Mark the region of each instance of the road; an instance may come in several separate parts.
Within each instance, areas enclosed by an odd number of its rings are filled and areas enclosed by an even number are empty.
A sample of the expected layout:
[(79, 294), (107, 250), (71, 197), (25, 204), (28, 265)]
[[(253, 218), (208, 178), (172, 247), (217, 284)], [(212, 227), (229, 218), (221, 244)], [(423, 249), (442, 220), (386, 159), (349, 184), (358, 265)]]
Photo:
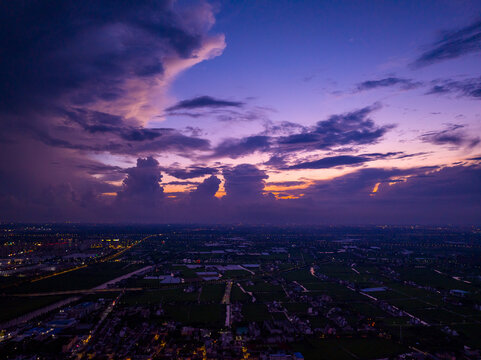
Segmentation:
[(226, 313), (225, 326), (230, 328), (231, 324), (231, 308), (230, 299), (233, 282), (232, 280), (231, 280), (227, 282), (225, 292), (221, 303), (226, 305)]
[(31, 320), (37, 317), (64, 306), (76, 301), (80, 299), (80, 297), (71, 297), (66, 299), (36, 310), (32, 312), (28, 313), (16, 318), (0, 324), (0, 329), (5, 329), (10, 327), (19, 325), (20, 324)]
[(145, 237), (129, 246), (114, 254), (110, 255), (90, 264), (86, 264), (84, 265), (78, 266), (51, 274), (41, 276), (34, 279), (30, 280), (31, 282), (35, 282), (49, 278), (64, 274), (70, 272), (85, 268), (92, 264), (106, 262), (118, 257), (135, 246), (141, 243), (147, 239), (157, 235), (158, 234), (154, 234)]
[[(95, 292), (120, 291), (124, 289), (108, 289), (108, 285), (113, 284), (143, 271), (147, 271), (149, 267), (145, 267), (107, 282), (91, 289), (42, 293), (24, 294), (9, 294), (9, 296), (36, 296), (59, 295), (84, 294)], [(3, 329), (29, 321), (41, 315), (42, 315), (80, 299), (80, 297), (70, 297), (61, 301), (36, 310), (6, 322), (0, 324), (0, 329)], [(107, 261), (119, 256), (126, 251), (145, 240), (156, 235), (149, 235), (136, 243), (109, 257), (101, 260), (101, 262)], [(47, 276), (48, 277), (56, 276), (68, 272), (77, 270), (89, 266), (87, 265), (77, 267)], [(35, 279), (31, 282), (42, 280), (40, 279)], [(132, 288), (136, 290), (143, 290), (140, 288)]]

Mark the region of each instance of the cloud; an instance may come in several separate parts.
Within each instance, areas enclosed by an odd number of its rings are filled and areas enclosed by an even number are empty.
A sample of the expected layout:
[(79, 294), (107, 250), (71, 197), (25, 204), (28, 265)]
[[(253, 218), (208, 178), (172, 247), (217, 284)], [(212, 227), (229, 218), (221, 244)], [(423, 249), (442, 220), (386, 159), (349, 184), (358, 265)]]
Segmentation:
[(257, 151), (267, 151), (270, 147), (270, 137), (263, 135), (256, 135), (238, 139), (226, 139), (219, 144), (214, 148), (214, 152), (207, 157), (214, 158), (221, 158), (223, 157), (236, 158), (251, 154)]
[[(273, 153), (278, 157), (284, 154), (309, 151), (324, 150), (330, 150), (341, 146), (364, 145), (376, 144), (384, 135), (388, 131), (394, 127), (393, 125), (377, 126), (369, 116), (374, 111), (380, 107), (376, 103), (375, 105), (366, 107), (350, 112), (342, 114), (330, 116), (327, 120), (320, 121), (311, 127), (298, 127), (302, 132), (283, 136), (255, 135), (237, 139), (226, 139), (214, 148), (213, 153), (207, 157), (219, 158), (224, 157), (237, 158), (251, 154), (257, 151)], [(287, 128), (292, 129), (291, 122)]]
[(455, 30), (445, 32), (416, 59), (412, 65), (417, 68), (433, 64), (445, 60), (457, 58), (467, 54), (473, 53), (481, 51), (481, 21), (479, 20), (465, 27)]
[(31, 105), (69, 104), (112, 111), (116, 115), (141, 118), (143, 122), (149, 120), (145, 117), (155, 112), (150, 103), (151, 98), (160, 80), (165, 80), (184, 68), (217, 55), (225, 46), (223, 36), (208, 35), (207, 31), (213, 24), (212, 11), (207, 3), (200, 3), (187, 9), (170, 1), (142, 2), (127, 3), (123, 2), (71, 1), (54, 1), (47, 4), (40, 2), (22, 2), (2, 3), (0, 23), (0, 45), (4, 54), (0, 60), (0, 71), (2, 76), (0, 108), (18, 111), (27, 102)]
[[(326, 223), (364, 224), (368, 223), (375, 224), (387, 223), (394, 224), (444, 224), (448, 223), (465, 224), (475, 224), (481, 222), (481, 168), (477, 166), (455, 166), (439, 168), (384, 169), (369, 168), (363, 169), (332, 179), (315, 182), (310, 188), (301, 190), (306, 196), (295, 201), (298, 205), (296, 209), (300, 217), (304, 217), (304, 221), (314, 223), (317, 218)], [(311, 204), (311, 212), (306, 209), (307, 204)], [(315, 204), (311, 199), (318, 199)]]
[(165, 168), (163, 169), (166, 173), (179, 179), (184, 179), (182, 180), (188, 179), (202, 177), (206, 175), (212, 175), (217, 173), (219, 171), (215, 168), (195, 165), (184, 169), (175, 167)]
[(163, 188), (159, 185), (162, 178), (158, 161), (152, 157), (151, 157), (137, 159), (136, 167), (133, 167), (126, 170), (127, 176), (123, 182), (122, 188), (118, 193), (118, 200), (121, 202), (134, 202), (143, 207), (147, 207), (157, 204), (155, 203), (164, 197)]
[(220, 179), (213, 175), (204, 180), (203, 182), (199, 184), (195, 190), (190, 193), (192, 199), (199, 201), (205, 201), (211, 199), (213, 199), (219, 188), (220, 183), (221, 183)]
[(289, 187), (303, 185), (306, 183), (303, 181), (279, 181), (277, 182), (269, 182), (265, 185), (270, 186)]
[(263, 190), (265, 186), (265, 180), (269, 177), (264, 171), (251, 164), (243, 164), (230, 168), (225, 168), (222, 173), (225, 180), (224, 186), (226, 193), (225, 199), (229, 201), (240, 202), (252, 201), (261, 199), (263, 196)]
[(354, 166), (363, 164), (367, 162), (391, 158), (402, 158), (416, 156), (420, 154), (405, 154), (402, 152), (390, 152), (388, 153), (376, 153), (356, 155), (343, 155), (327, 157), (322, 158), (318, 160), (312, 161), (301, 161), (294, 165), (287, 167), (290, 169), (323, 169), (336, 167), (341, 166)]
[(433, 131), (422, 134), (420, 138), (424, 142), (431, 143), (437, 145), (450, 145), (458, 147), (464, 146), (469, 148), (473, 148), (481, 142), (480, 138), (476, 136), (472, 136), (465, 131), (465, 127), (463, 125), (455, 124), (450, 124), (446, 129), (437, 131)]
[[(44, 164), (42, 186), (49, 183), (61, 186), (57, 179), (63, 179), (76, 194), (86, 192), (90, 186), (99, 187), (98, 180), (113, 181), (121, 179), (122, 174), (115, 170), (98, 175), (73, 169), (72, 161), (87, 163), (94, 152), (96, 157), (125, 156), (133, 158), (167, 152), (189, 156), (195, 151), (206, 151), (210, 149), (210, 141), (194, 136), (187, 136), (177, 130), (148, 128), (148, 122), (164, 105), (167, 88), (178, 73), (200, 62), (219, 55), (225, 47), (224, 36), (210, 31), (215, 22), (212, 7), (206, 2), (191, 2), (188, 6), (172, 1), (139, 2), (55, 1), (47, 2), (13, 2), (0, 4), (0, 46), (2, 53), (0, 60), (0, 153), (7, 153), (27, 169), (36, 167), (37, 162)], [(42, 192), (31, 178), (30, 182), (16, 180), (32, 191)], [(58, 163), (57, 167), (66, 169), (65, 175), (51, 170), (51, 163)], [(17, 151), (11, 152), (6, 141), (16, 144)], [(20, 179), (24, 174), (19, 168), (15, 176)], [(7, 170), (2, 162), (0, 173)], [(50, 161), (46, 165), (41, 156)]]
[(356, 91), (359, 92), (367, 90), (370, 90), (378, 88), (389, 87), (397, 86), (404, 90), (408, 90), (416, 88), (422, 85), (420, 83), (409, 79), (394, 77), (388, 77), (383, 79), (375, 80), (368, 80), (358, 84), (356, 87)]
[(393, 125), (377, 126), (369, 116), (373, 111), (378, 109), (379, 105), (375, 105), (366, 107), (350, 112), (338, 115), (332, 115), (326, 120), (320, 121), (312, 128), (308, 131), (279, 138), (277, 142), (279, 151), (320, 150), (326, 150), (341, 146), (374, 144), (378, 142), (387, 131), (393, 128)]
[(472, 78), (460, 80), (455, 80), (449, 79), (434, 81), (434, 83), (426, 93), (428, 95), (437, 95), (454, 94), (460, 97), (464, 97), (473, 99), (477, 100), (481, 100), (481, 77), (476, 78)]
[[(256, 106), (245, 107), (243, 102), (229, 102), (222, 100), (216, 100), (219, 105), (213, 106), (215, 105), (200, 107), (188, 108), (184, 108), (177, 110), (172, 110), (165, 113), (166, 116), (173, 117), (185, 117), (197, 119), (200, 118), (211, 118), (223, 122), (261, 122), (265, 124), (269, 122), (268, 112), (273, 111), (272, 109), (264, 107)], [(238, 104), (240, 105), (221, 105), (220, 102), (225, 103)]]
[(302, 162), (295, 165), (290, 166), (289, 169), (322, 169), (335, 167), (339, 166), (350, 165), (356, 165), (364, 163), (371, 160), (370, 158), (361, 156), (341, 155), (340, 156), (326, 157), (318, 160), (306, 162)]
[(265, 130), (260, 135), (290, 135), (296, 133), (307, 131), (308, 128), (300, 124), (292, 122), (287, 121), (275, 122), (270, 121), (266, 121), (264, 124)]
[(288, 157), (289, 156), (285, 155), (276, 154), (276, 155), (271, 156), (268, 161), (263, 164), (265, 165), (272, 168), (278, 169), (287, 167), (287, 161)]
[(205, 139), (193, 136), (187, 136), (174, 129), (164, 128), (160, 129), (156, 128), (150, 129), (125, 125), (117, 127), (112, 127), (105, 125), (92, 127), (85, 132), (79, 131), (78, 126), (68, 124), (60, 127), (32, 129), (30, 133), (33, 138), (49, 146), (56, 148), (78, 150), (84, 150), (94, 152), (104, 152), (114, 154), (123, 154), (135, 156), (140, 155), (146, 155), (153, 152), (160, 153), (177, 152), (182, 155), (187, 156), (193, 155), (191, 150), (206, 151), (210, 149), (210, 142)]
[(233, 107), (240, 107), (244, 105), (243, 102), (218, 99), (208, 96), (201, 96), (190, 99), (183, 100), (172, 106), (166, 109), (166, 110), (170, 112), (178, 110), (183, 110), (187, 109), (188, 110), (202, 108), (210, 108)]
[(171, 181), (169, 182), (165, 182), (162, 184), (169, 185), (179, 185), (186, 186), (197, 185), (200, 183), (196, 181)]
[[(0, 78), (0, 144), (2, 188), (0, 192), (0, 213), (6, 217), (19, 220), (69, 219), (102, 221), (118, 215), (118, 221), (147, 215), (140, 204), (163, 198), (161, 186), (154, 180), (161, 178), (159, 165), (145, 167), (141, 160), (135, 168), (124, 170), (89, 159), (94, 155), (96, 159), (143, 158), (151, 154), (167, 153), (190, 156), (196, 151), (210, 150), (210, 141), (196, 136), (188, 136), (177, 130), (147, 127), (149, 120), (165, 107), (167, 90), (177, 74), (198, 63), (221, 54), (225, 46), (224, 35), (210, 32), (215, 22), (213, 6), (203, 1), (194, 1), (186, 5), (168, 0), (127, 2), (54, 0), (49, 2), (0, 2)], [(127, 174), (122, 190), (110, 183), (122, 180)], [(145, 196), (141, 189), (141, 184), (146, 185)], [(127, 204), (135, 204), (129, 212)], [(103, 195), (118, 192), (119, 196)]]

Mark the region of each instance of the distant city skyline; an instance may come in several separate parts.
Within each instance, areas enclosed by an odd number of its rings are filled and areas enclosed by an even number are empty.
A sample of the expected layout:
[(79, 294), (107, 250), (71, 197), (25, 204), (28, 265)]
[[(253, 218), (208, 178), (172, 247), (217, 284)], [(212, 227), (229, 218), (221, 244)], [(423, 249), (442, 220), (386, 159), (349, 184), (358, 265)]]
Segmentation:
[(113, 1), (4, 2), (0, 6), (0, 221), (29, 222), (259, 223), (286, 224), (481, 224), (481, 1), (408, 1), (404, 2), (304, 1), (231, 2), (227, 1), (165, 1), (121, 3)]

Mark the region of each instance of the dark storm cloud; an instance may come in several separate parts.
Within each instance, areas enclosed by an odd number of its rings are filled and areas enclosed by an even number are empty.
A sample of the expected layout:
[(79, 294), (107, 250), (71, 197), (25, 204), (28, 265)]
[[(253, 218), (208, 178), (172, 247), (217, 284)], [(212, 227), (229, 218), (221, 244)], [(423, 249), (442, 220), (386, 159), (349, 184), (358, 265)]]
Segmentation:
[(50, 146), (78, 150), (103, 151), (112, 153), (137, 155), (155, 152), (183, 152), (187, 155), (190, 150), (206, 151), (211, 147), (209, 141), (195, 136), (187, 136), (174, 129), (164, 128), (146, 128), (139, 126), (137, 122), (127, 120), (122, 117), (103, 112), (77, 108), (72, 109), (59, 111), (63, 122), (54, 126), (28, 128), (28, 133), (38, 140)]
[(164, 168), (163, 170), (168, 174), (179, 179), (184, 179), (182, 180), (188, 179), (202, 177), (206, 175), (211, 175), (215, 174), (219, 171), (215, 168), (203, 166), (198, 166), (194, 165), (184, 169), (175, 167)]
[(192, 155), (191, 150), (206, 151), (210, 149), (210, 142), (205, 139), (183, 135), (179, 131), (172, 129), (157, 129), (135, 128), (129, 127), (104, 129), (100, 131), (93, 137), (77, 131), (75, 127), (58, 127), (48, 133), (48, 129), (34, 129), (32, 137), (51, 147), (63, 148), (75, 150), (80, 150), (109, 152), (115, 154), (122, 154), (131, 155), (167, 152), (178, 152), (182, 155), (188, 156)]
[[(388, 223), (401, 224), (418, 223), (431, 224), (454, 223), (479, 223), (481, 219), (481, 167), (454, 166), (441, 168), (383, 169), (364, 169), (327, 181), (318, 181), (308, 189), (302, 190), (308, 199), (316, 198), (323, 200), (314, 206), (318, 217), (322, 217), (325, 222), (336, 221), (347, 223)], [(305, 218), (311, 217), (312, 222), (315, 218), (307, 212), (303, 212)], [(379, 184), (376, 188), (374, 192), (375, 184)], [(306, 201), (299, 199), (299, 203)]]
[(92, 174), (102, 174), (121, 171), (121, 168), (117, 166), (108, 165), (101, 163), (92, 162), (88, 163), (80, 164), (76, 167), (86, 170), (87, 173)]
[[(142, 203), (149, 205), (163, 197), (159, 181), (161, 177), (158, 165), (140, 160), (136, 168), (124, 170), (89, 160), (89, 153), (123, 155), (137, 157), (166, 152), (189, 156), (195, 151), (210, 150), (210, 141), (194, 136), (187, 136), (176, 130), (146, 128), (145, 123), (158, 111), (151, 99), (161, 100), (169, 80), (164, 77), (168, 70), (182, 69), (217, 55), (224, 47), (223, 36), (208, 34), (213, 23), (212, 10), (209, 4), (204, 2), (191, 3), (188, 7), (169, 0), (124, 2), (112, 1), (24, 1), (0, 3), (0, 145), (1, 166), (0, 213), (2, 217), (17, 220), (82, 220), (86, 221), (119, 220), (149, 216), (151, 222), (156, 219), (142, 210)], [(126, 177), (122, 190), (106, 182), (121, 180)], [(108, 205), (116, 198), (108, 194), (120, 192), (114, 207)]]
[(183, 100), (165, 110), (172, 112), (178, 110), (188, 110), (202, 108), (210, 108), (233, 107), (240, 107), (244, 105), (243, 102), (218, 99), (208, 96), (201, 96), (190, 99)]
[(457, 30), (446, 32), (424, 52), (419, 56), (413, 64), (416, 67), (423, 67), (443, 60), (452, 59), (471, 53), (473, 53), (481, 51), (481, 20), (478, 20), (470, 25)]
[(458, 147), (465, 146), (471, 148), (479, 144), (481, 141), (479, 137), (470, 135), (466, 130), (464, 126), (458, 124), (454, 124), (449, 126), (443, 130), (427, 132), (427, 133), (421, 135), (421, 141), (431, 143), (437, 145), (450, 145)]
[[(224, 47), (222, 36), (208, 35), (207, 31), (212, 24), (212, 11), (207, 3), (199, 2), (186, 8), (169, 0), (125, 2), (111, 1), (55, 1), (4, 2), (0, 4), (0, 122), (2, 136), (21, 142), (30, 137), (50, 146), (65, 149), (118, 153), (136, 156), (150, 152), (180, 151), (209, 148), (209, 141), (162, 129), (148, 129), (143, 126), (156, 111), (151, 103), (151, 96), (163, 96), (160, 81), (169, 67), (184, 66), (214, 56), (214, 52)], [(211, 49), (207, 54), (199, 55), (205, 48)]]
[(408, 90), (416, 88), (422, 85), (420, 83), (409, 79), (394, 77), (388, 77), (383, 79), (375, 80), (368, 80), (358, 84), (355, 91), (361, 92), (362, 91), (374, 89), (378, 88), (389, 87), (397, 86), (404, 90)]
[(426, 93), (426, 94), (431, 95), (438, 95), (453, 94), (459, 97), (464, 97), (473, 99), (477, 100), (481, 100), (481, 77), (476, 78), (472, 78), (460, 80), (453, 80), (451, 79), (434, 81), (434, 83)]
[[(444, 223), (475, 224), (481, 222), (481, 167), (474, 167), (452, 166), (454, 167), (426, 167), (402, 169), (365, 168), (333, 179), (314, 181), (308, 188), (285, 191), (280, 195), (288, 197), (299, 195), (297, 199), (274, 199), (259, 196), (259, 190), (255, 206), (244, 208), (237, 202), (223, 201), (223, 212), (229, 212), (229, 218), (248, 223), (264, 224), (268, 223), (279, 224), (291, 223), (318, 224), (378, 224), (382, 223), (395, 224), (440, 224)], [(228, 204), (238, 205), (227, 207)], [(259, 184), (258, 180), (253, 182)]]
[(2, 2), (0, 10), (0, 47), (3, 53), (0, 58), (1, 94), (0, 107), (11, 109), (31, 101), (50, 101), (47, 97), (57, 96), (75, 90), (71, 95), (74, 103), (85, 105), (100, 100), (115, 100), (124, 94), (123, 86), (126, 76), (144, 79), (164, 72), (163, 56), (169, 53), (185, 58), (192, 56), (193, 51), (202, 45), (203, 35), (195, 29), (185, 27), (183, 20), (174, 10), (170, 1), (143, 1), (129, 2), (107, 1), (28, 1), (24, 2)]
[(135, 124), (129, 125), (127, 121), (120, 116), (110, 114), (103, 112), (77, 108), (72, 108), (72, 109), (64, 111), (66, 119), (79, 125), (82, 129), (91, 134), (99, 133), (100, 137), (103, 134), (113, 134), (127, 141), (144, 141), (153, 140), (161, 136), (163, 132), (170, 130), (168, 129), (143, 128), (139, 126), (135, 126)]
[(407, 170), (374, 168), (365, 168), (330, 180), (321, 180), (314, 182), (312, 186), (305, 190), (307, 196), (319, 196), (321, 195), (326, 198), (326, 201), (332, 202), (337, 197), (340, 203), (348, 201), (349, 197), (355, 197), (359, 196), (364, 197), (369, 196), (375, 184), (381, 182), (387, 182), (391, 177), (405, 176), (411, 173)]

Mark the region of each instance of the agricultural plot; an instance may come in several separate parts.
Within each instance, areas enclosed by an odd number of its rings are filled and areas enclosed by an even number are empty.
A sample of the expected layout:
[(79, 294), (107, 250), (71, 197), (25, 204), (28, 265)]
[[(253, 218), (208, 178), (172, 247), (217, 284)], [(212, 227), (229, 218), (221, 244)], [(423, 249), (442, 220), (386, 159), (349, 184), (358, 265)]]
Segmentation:
[(134, 264), (132, 265), (121, 262), (106, 262), (91, 265), (87, 267), (34, 282), (26, 283), (16, 287), (8, 288), (9, 293), (26, 293), (43, 292), (60, 291), (84, 289), (89, 289), (109, 281), (115, 278), (139, 269), (142, 265)]
[(165, 319), (182, 322), (187, 325), (207, 326), (214, 327), (220, 327), (223, 325), (225, 314), (225, 305), (217, 304), (190, 304), (183, 307), (172, 305), (167, 305), (164, 307)]
[(305, 359), (312, 360), (344, 359), (348, 360), (357, 359), (374, 359), (390, 357), (406, 352), (406, 348), (392, 341), (384, 339), (374, 338), (352, 339), (345, 338), (343, 339), (311, 339), (301, 344), (297, 344), (291, 347), (296, 351), (301, 351)]
[(268, 310), (266, 305), (253, 303), (254, 304), (244, 304), (242, 307), (242, 313), (244, 321), (251, 322), (260, 322), (268, 320), (272, 320), (272, 317)]
[(24, 297), (2, 296), (0, 299), (0, 308), (3, 309), (0, 313), (0, 322), (1, 322), (13, 319), (22, 315), (52, 304), (56, 302), (60, 301), (66, 297), (62, 296), (53, 296), (31, 297)]
[(129, 305), (154, 304), (169, 303), (174, 302), (182, 304), (188, 303), (196, 301), (198, 296), (198, 292), (191, 292), (189, 293), (185, 292), (183, 288), (176, 288), (172, 289), (147, 290), (140, 292), (135, 291), (129, 292), (122, 297), (122, 303)]
[(207, 284), (202, 286), (202, 289), (200, 297), (200, 302), (207, 302), (220, 303), (224, 294), (225, 290), (225, 284)]

